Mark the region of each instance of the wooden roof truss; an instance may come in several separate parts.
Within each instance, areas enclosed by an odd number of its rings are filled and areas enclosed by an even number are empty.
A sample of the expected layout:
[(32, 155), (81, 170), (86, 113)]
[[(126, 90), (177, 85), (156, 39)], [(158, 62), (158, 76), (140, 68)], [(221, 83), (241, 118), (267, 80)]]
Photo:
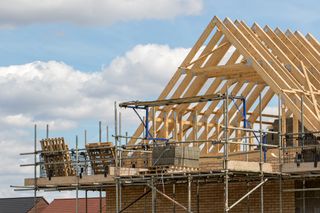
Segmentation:
[[(214, 17), (177, 70), (160, 95), (158, 100), (173, 99), (218, 94), (225, 94), (227, 87), (229, 95), (246, 97), (246, 106), (247, 120), (252, 124), (258, 121), (260, 111), (257, 103), (261, 92), (262, 96), (262, 109), (264, 110), (275, 95), (281, 94), (285, 116), (292, 116), (301, 121), (301, 103), (303, 103), (303, 116), (305, 127), (311, 131), (320, 131), (320, 43), (310, 34), (303, 36), (299, 31), (293, 32), (289, 30), (283, 32), (277, 28), (273, 30), (268, 26), (262, 28), (255, 22), (251, 28), (243, 21), (232, 21), (227, 18), (222, 22), (219, 18)], [(172, 138), (176, 140), (218, 140), (221, 136), (221, 127), (223, 123), (223, 100), (214, 100), (210, 102), (175, 104), (155, 107), (150, 109), (148, 126), (154, 137), (163, 138)], [(231, 105), (231, 99), (228, 107), (229, 125), (237, 127), (241, 126), (243, 121), (241, 100), (236, 100)], [(202, 154), (216, 153), (220, 151), (221, 146), (206, 143), (202, 147)], [(140, 124), (129, 143), (134, 144), (142, 142), (135, 139), (143, 136), (144, 126)], [(233, 145), (229, 151), (239, 151), (239, 146)], [(242, 134), (236, 131), (229, 131), (230, 136)], [(264, 116), (273, 118), (277, 116), (264, 114)]]

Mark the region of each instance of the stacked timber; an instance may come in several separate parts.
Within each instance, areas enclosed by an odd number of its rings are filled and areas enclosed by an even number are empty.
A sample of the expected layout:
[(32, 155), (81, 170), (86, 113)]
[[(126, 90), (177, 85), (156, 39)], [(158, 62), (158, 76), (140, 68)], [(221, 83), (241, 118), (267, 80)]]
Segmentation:
[(72, 167), (70, 155), (68, 147), (69, 146), (65, 144), (63, 137), (59, 138), (50, 138), (44, 139), (40, 141), (42, 150), (41, 156), (44, 162), (45, 168), (47, 175), (49, 178), (57, 176), (71, 176), (75, 175), (75, 171), (73, 167)]
[(100, 142), (98, 143), (90, 143), (86, 145), (86, 149), (89, 157), (93, 173), (96, 174), (106, 174), (108, 173), (108, 169), (109, 167), (114, 165), (115, 153), (115, 148), (111, 142)]

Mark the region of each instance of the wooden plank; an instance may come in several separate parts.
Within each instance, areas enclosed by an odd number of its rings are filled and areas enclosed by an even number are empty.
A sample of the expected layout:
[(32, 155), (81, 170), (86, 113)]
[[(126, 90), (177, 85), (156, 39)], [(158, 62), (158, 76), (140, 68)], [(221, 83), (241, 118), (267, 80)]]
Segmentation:
[[(299, 119), (294, 115), (293, 116), (293, 125), (292, 123), (293, 127), (293, 131), (292, 132), (294, 136), (297, 136), (299, 132), (299, 121), (298, 123)], [(298, 145), (298, 141), (297, 137), (295, 137), (293, 142), (293, 146), (297, 147)]]
[(233, 75), (243, 73), (256, 73), (252, 66), (240, 63), (240, 64), (223, 65), (213, 66), (207, 66), (195, 69), (189, 69), (193, 75), (197, 76), (201, 75), (205, 75), (209, 78), (226, 76), (229, 75)]
[(307, 57), (314, 66), (316, 66), (317, 70), (315, 70), (315, 76), (319, 75), (318, 69), (319, 71), (320, 69), (320, 62), (317, 57), (319, 57), (319, 54), (315, 52), (316, 55), (313, 55), (308, 48), (306, 48), (304, 44), (297, 38), (295, 34), (294, 34), (289, 30), (288, 29), (285, 33), (285, 34), (289, 40), (291, 40), (292, 43)]
[[(213, 101), (209, 106), (203, 116), (203, 117), (199, 120), (203, 122), (205, 120), (206, 122), (210, 114), (212, 114), (212, 113), (220, 101)], [(229, 65), (235, 63), (239, 57), (239, 53), (236, 51), (235, 51), (230, 58), (226, 63), (226, 65)], [(219, 83), (219, 84), (223, 82), (220, 79), (219, 81), (216, 79), (212, 85), (215, 89), (217, 87), (213, 85), (217, 82)], [(222, 94), (225, 93), (226, 87), (224, 86), (220, 91), (216, 91)], [(205, 104), (202, 104), (202, 106), (200, 105), (196, 106), (197, 110), (199, 110), (199, 111), (203, 108)], [(233, 84), (234, 80), (229, 80), (225, 83), (230, 85)], [(206, 143), (204, 148), (203, 148), (201, 152), (202, 152), (209, 149), (207, 146), (208, 144)], [(243, 83), (242, 81), (240, 85), (239, 83), (235, 88), (238, 88), (238, 90), (242, 87), (240, 86), (244, 84)], [(211, 85), (210, 88), (206, 91), (206, 95), (208, 92), (209, 94), (213, 91), (211, 91)], [(205, 139), (203, 138), (204, 133), (203, 132), (199, 138), (201, 140)], [(191, 139), (189, 135), (187, 139), (189, 140)], [(213, 128), (209, 128), (208, 131), (209, 131)], [(233, 93), (231, 94), (237, 94), (237, 92)], [(188, 120), (191, 119), (189, 116)], [(216, 122), (212, 120), (210, 120), (213, 122)], [(220, 134), (215, 134), (218, 135)]]
[[(210, 138), (218, 140), (221, 132), (216, 129), (221, 127), (214, 126), (209, 126), (208, 131), (210, 134), (211, 135)], [(224, 107), (220, 107), (215, 115), (209, 122), (210, 123), (217, 123), (218, 125), (218, 122), (217, 122), (222, 114), (223, 108)], [(221, 101), (217, 102), (212, 103), (209, 107), (209, 110), (206, 111), (205, 116), (208, 117), (211, 113), (218, 105)], [(243, 85), (243, 83), (241, 82), (237, 84), (236, 85), (232, 91), (231, 93), (231, 95), (233, 91), (236, 95)], [(228, 85), (230, 84), (230, 81), (227, 81), (224, 86), (221, 90), (220, 92), (223, 93), (225, 93)], [(219, 134), (217, 133), (210, 133), (214, 127), (216, 132), (219, 132)], [(204, 138), (204, 133), (202, 133), (199, 138), (200, 140)], [(208, 149), (203, 149), (202, 148), (201, 153), (203, 153)], [(231, 102), (230, 98), (229, 100), (229, 104)], [(203, 119), (199, 120), (202, 121), (202, 120)], [(211, 147), (207, 148), (210, 149), (210, 148)]]
[(42, 150), (42, 155), (44, 162), (46, 172), (47, 176), (53, 177), (56, 176), (71, 176), (75, 175), (75, 171), (72, 165), (71, 164), (71, 158), (69, 152), (68, 146), (64, 143), (64, 138), (47, 138), (40, 141)]
[[(180, 66), (181, 67), (185, 67), (193, 58), (199, 50), (215, 27), (214, 23), (211, 21), (206, 28), (191, 50), (190, 51), (185, 59)], [(174, 75), (170, 80), (158, 98), (159, 99), (164, 99), (167, 97), (178, 81), (181, 75), (178, 68)], [(215, 34), (203, 51), (200, 56), (200, 57), (205, 54), (207, 54), (210, 50), (210, 48), (214, 47), (216, 43), (216, 36), (218, 40), (221, 36), (221, 32), (217, 31)], [(128, 143), (129, 144), (131, 145), (136, 143), (137, 139), (134, 139), (138, 137), (143, 133), (144, 127), (141, 123), (133, 135), (133, 138), (130, 139)], [(184, 79), (184, 82), (189, 81), (191, 81), (191, 77), (190, 75), (188, 80)], [(182, 93), (182, 91), (180, 92), (178, 87), (175, 93)], [(182, 90), (182, 88), (179, 89)]]
[[(202, 76), (198, 76), (200, 77), (195, 77), (195, 78), (189, 86), (183, 84), (183, 82), (179, 85), (187, 89), (183, 95), (183, 97), (190, 97), (198, 93), (203, 86), (207, 80), (209, 78)], [(214, 55), (213, 59), (210, 59), (212, 56), (207, 60), (205, 66), (210, 63), (210, 65), (214, 64), (214, 65), (218, 64), (230, 46), (231, 45), (227, 45), (223, 47), (225, 48), (220, 49), (220, 53), (219, 51), (218, 55)], [(179, 105), (176, 110), (177, 110), (177, 112), (183, 111), (190, 105), (184, 104), (183, 105)], [(160, 130), (159, 135), (162, 137), (164, 133), (165, 132), (161, 131)], [(221, 43), (224, 43), (225, 41), (226, 40), (222, 40)], [(169, 111), (172, 108), (168, 108)]]
[(310, 44), (308, 40), (300, 33), (302, 32), (296, 31), (295, 30), (294, 34), (299, 41), (304, 45), (305, 49), (309, 51), (315, 58), (319, 58), (320, 56), (320, 54), (317, 49), (312, 46), (312, 44)]
[[(298, 67), (299, 63), (299, 61), (295, 58), (297, 58), (279, 39), (274, 40), (264, 31), (261, 28), (258, 24), (254, 24), (252, 28), (252, 29), (272, 51), (278, 58), (276, 59), (280, 60), (289, 69), (288, 72), (299, 81), (300, 84), (302, 84), (304, 80), (304, 78)], [(313, 78), (313, 82), (319, 84), (319, 81), (315, 78)], [(267, 28), (265, 29), (269, 31), (269, 34), (272, 34), (273, 32)], [(285, 53), (284, 50), (287, 51), (288, 54)]]
[[(237, 34), (233, 34), (217, 17), (215, 20), (220, 30), (222, 30), (224, 34), (228, 36), (229, 41), (238, 48), (241, 53), (252, 60), (253, 65), (257, 71), (260, 75), (271, 88), (277, 93), (281, 93), (281, 89), (290, 89), (291, 87), (282, 79), (277, 76), (270, 76), (271, 73), (276, 73), (268, 61), (262, 64), (261, 64), (253, 58), (251, 54), (253, 53), (255, 54), (255, 57), (259, 58), (263, 61), (265, 61), (264, 57), (251, 45), (248, 39), (247, 39), (240, 33), (234, 32)], [(315, 118), (314, 113), (310, 111), (310, 108), (306, 107), (305, 114), (305, 123), (308, 129), (316, 131), (319, 128), (310, 121)], [(300, 110), (298, 105), (294, 103), (293, 98), (287, 94), (283, 94), (285, 100), (287, 104), (296, 115), (300, 114)], [(228, 20), (230, 26), (235, 30), (235, 26)], [(246, 44), (245, 48), (242, 43), (238, 40), (240, 39)], [(277, 81), (281, 80), (280, 86)], [(249, 50), (252, 52), (250, 54)]]
[[(250, 94), (250, 96), (246, 98), (246, 110), (248, 111), (254, 104), (257, 100), (260, 94), (264, 90), (265, 86), (263, 85), (258, 85)], [(237, 123), (243, 120), (243, 116), (241, 112), (243, 112), (243, 106), (240, 107), (240, 112), (231, 120), (230, 121), (231, 125), (233, 123)], [(236, 144), (231, 144), (230, 147), (230, 151), (233, 152), (236, 150), (237, 146), (241, 146)], [(254, 117), (251, 115), (248, 120), (249, 122), (247, 122), (248, 127), (246, 128), (250, 128), (249, 124), (251, 123), (253, 124), (255, 120), (252, 122), (250, 122), (250, 117)], [(230, 130), (229, 135), (233, 134), (234, 130)], [(262, 109), (266, 108), (264, 107), (266, 106), (262, 105)], [(251, 128), (253, 128), (252, 125)], [(255, 111), (254, 112), (255, 114)]]
[(86, 144), (86, 150), (88, 154), (93, 172), (95, 174), (106, 174), (108, 171), (108, 167), (114, 165), (115, 152), (115, 148), (111, 142), (101, 142), (97, 143), (92, 143)]
[[(185, 79), (183, 80), (174, 93), (171, 98), (174, 98), (181, 97), (181, 96), (185, 89), (186, 90), (193, 77), (192, 75), (187, 75)], [(221, 37), (222, 35), (220, 31), (218, 31), (210, 40), (209, 44), (208, 44), (203, 52), (203, 54), (206, 54), (209, 50), (215, 46)], [(200, 85), (200, 86), (203, 85), (207, 78), (203, 77), (200, 77), (192, 83), (194, 84), (196, 83)], [(198, 61), (192, 66), (195, 68), (200, 67), (202, 64), (206, 59), (207, 58), (203, 58), (203, 59)], [(170, 106), (164, 108), (164, 111), (168, 111), (169, 112), (172, 108), (172, 106)], [(163, 137), (163, 132), (160, 131), (159, 134), (160, 136), (158, 137)], [(177, 107), (177, 112), (182, 111), (184, 111), (178, 108)], [(193, 95), (194, 94), (198, 93), (195, 91), (197, 90), (193, 91)], [(187, 97), (189, 96), (185, 94), (183, 97)], [(184, 105), (185, 109), (188, 105)], [(191, 96), (192, 96), (192, 94), (188, 95)]]
[[(307, 86), (311, 94), (312, 100), (316, 114), (318, 118), (318, 122), (320, 122), (320, 115), (318, 107), (317, 100), (315, 97), (313, 90), (313, 88), (309, 79), (309, 76), (304, 65), (302, 61), (301, 62), (301, 66), (303, 73), (304, 73)], [(319, 124), (320, 126), (320, 123)]]
[[(200, 120), (200, 122), (204, 122), (204, 121), (208, 122), (207, 120), (210, 114), (212, 114), (212, 113), (220, 101), (213, 101), (208, 107)], [(206, 94), (210, 94), (214, 92), (218, 87), (219, 86), (221, 86), (223, 82), (219, 79), (216, 79), (206, 92)], [(226, 63), (226, 65), (234, 64), (239, 57), (239, 53), (236, 51), (235, 51), (230, 58)], [(197, 111), (201, 111), (205, 105), (205, 103), (201, 103), (196, 106)], [(225, 93), (225, 87), (223, 87), (220, 91), (216, 91), (222, 94)], [(229, 80), (225, 83), (230, 85), (233, 84), (234, 80)], [(203, 132), (199, 138), (201, 140), (203, 140), (204, 139)], [(209, 145), (206, 143), (204, 149), (203, 147), (202, 151), (208, 149), (207, 145)], [(242, 87), (238, 85), (234, 88), (240, 88)], [(192, 137), (188, 136), (187, 140), (190, 140), (191, 138)], [(190, 117), (186, 120), (190, 120), (192, 118)], [(209, 128), (208, 131), (209, 131), (213, 128)], [(242, 82), (240, 85), (241, 85), (244, 83)], [(232, 93), (235, 94), (237, 93)]]
[[(179, 71), (182, 75), (181, 69), (186, 69), (186, 74), (179, 85), (171, 86), (176, 89), (167, 93), (173, 94), (169, 98), (194, 96), (203, 91), (206, 95), (210, 90), (211, 94), (223, 91), (226, 80), (234, 92), (240, 89), (247, 82), (251, 83), (247, 85), (256, 85), (247, 101), (247, 113), (256, 102), (260, 92), (268, 86), (262, 105), (262, 110), (266, 107), (275, 93), (282, 94), (287, 111), (283, 113), (286, 117), (293, 116), (300, 119), (300, 103), (301, 95), (306, 95), (304, 102), (304, 119), (306, 127), (311, 131), (320, 129), (320, 118), (316, 108), (319, 108), (319, 103), (315, 101), (320, 94), (320, 81), (318, 52), (315, 41), (311, 43), (308, 38), (296, 33), (290, 38), (277, 30), (273, 31), (267, 27), (263, 31), (256, 23), (251, 29), (242, 21), (231, 22), (228, 18), (222, 23), (216, 16), (212, 21), (213, 25), (218, 28), (216, 33), (211, 37), (209, 42), (199, 57), (194, 57), (193, 61), (181, 66)], [(221, 125), (221, 106), (217, 108), (219, 101), (214, 101), (209, 104), (205, 103), (191, 104), (180, 104), (168, 106), (159, 109), (159, 115), (151, 125), (150, 130), (154, 124), (158, 126), (158, 137), (172, 137), (180, 140), (211, 139), (219, 138)], [(230, 126), (239, 126), (242, 120), (242, 116), (233, 105), (228, 111), (230, 119)], [(303, 85), (306, 81), (305, 76), (300, 68), (300, 61), (306, 64), (305, 69), (309, 79), (308, 92)], [(249, 116), (249, 122), (255, 123), (259, 114), (257, 106)], [(217, 146), (213, 148), (206, 143), (201, 152), (217, 152), (221, 147)], [(227, 51), (231, 46), (237, 48), (227, 63), (220, 62), (224, 58), (230, 58)], [(239, 151), (239, 145), (230, 145), (230, 151)], [(232, 129), (228, 135), (240, 135), (239, 131), (235, 133)], [(142, 129), (135, 133), (137, 137), (142, 134)], [(196, 113), (199, 120), (194, 118), (194, 112)], [(165, 114), (167, 118), (158, 120)], [(270, 125), (271, 122), (263, 122)], [(215, 119), (211, 119), (212, 114)]]
[[(76, 183), (77, 185), (77, 179), (79, 179), (75, 176), (66, 176), (62, 177), (52, 177), (50, 181), (48, 178), (37, 178), (37, 186), (40, 187), (53, 187), (51, 188), (58, 187), (69, 187), (73, 186), (74, 187)], [(104, 175), (85, 175), (80, 179), (79, 180), (79, 184), (82, 185), (88, 185), (92, 186), (97, 185), (99, 188), (99, 184), (114, 183), (114, 178), (113, 176), (109, 176), (105, 177)], [(24, 186), (33, 186), (34, 184), (34, 178), (26, 178), (24, 181)]]
[(318, 41), (312, 34), (308, 33), (306, 36), (306, 38), (319, 53), (320, 51), (320, 43)]
[[(315, 78), (319, 80), (320, 76), (319, 72), (318, 72), (320, 69), (320, 64), (319, 64), (317, 59), (314, 59), (314, 57), (309, 57), (311, 56), (306, 53), (309, 51), (304, 52), (301, 46), (302, 45), (299, 40), (296, 39), (294, 35), (290, 34), (290, 30), (289, 33), (287, 30), (286, 34), (282, 32), (279, 28), (276, 28), (274, 32), (275, 32), (278, 37), (294, 52), (297, 57), (298, 57), (299, 61), (297, 66), (300, 66), (300, 61), (304, 61), (303, 62), (312, 72), (312, 76), (313, 74)], [(286, 36), (288, 35), (292, 35), (290, 37)], [(297, 45), (296, 43), (297, 41)]]
[[(193, 61), (187, 65), (185, 66), (188, 67), (192, 65), (201, 60), (206, 59), (206, 57), (207, 57), (215, 52), (226, 45), (228, 45), (228, 42), (226, 42), (222, 44), (210, 51), (205, 54), (204, 54), (200, 57)], [(186, 69), (188, 68), (184, 68), (182, 69)]]

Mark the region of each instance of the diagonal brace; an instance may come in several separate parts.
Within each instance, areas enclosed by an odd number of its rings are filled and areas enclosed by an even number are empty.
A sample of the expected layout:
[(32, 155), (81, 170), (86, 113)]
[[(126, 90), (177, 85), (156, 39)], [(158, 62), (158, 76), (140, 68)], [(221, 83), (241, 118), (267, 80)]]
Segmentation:
[(129, 204), (121, 210), (120, 211), (119, 213), (123, 212), (127, 209), (133, 205), (138, 201), (144, 197), (151, 192), (151, 189), (147, 191), (141, 195), (136, 199)]
[(152, 186), (149, 184), (146, 185), (151, 188), (152, 189), (153, 189), (160, 194), (172, 202), (179, 206), (187, 212), (190, 213), (192, 213), (192, 211), (190, 211), (184, 206), (178, 202), (174, 199), (170, 197), (156, 188), (157, 187)]
[(243, 200), (256, 190), (263, 185), (268, 181), (268, 178), (267, 178), (262, 182), (260, 183), (252, 189), (246, 194), (243, 196), (237, 201), (229, 207), (227, 208), (227, 212), (229, 211)]

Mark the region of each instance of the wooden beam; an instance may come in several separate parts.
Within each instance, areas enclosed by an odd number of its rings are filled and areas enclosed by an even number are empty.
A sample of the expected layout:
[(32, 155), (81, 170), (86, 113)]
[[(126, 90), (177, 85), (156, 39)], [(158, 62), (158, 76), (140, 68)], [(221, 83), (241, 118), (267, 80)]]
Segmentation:
[[(261, 54), (250, 42), (242, 33), (236, 30), (236, 28), (231, 21), (227, 19), (228, 27), (225, 25), (216, 17), (215, 22), (219, 29), (222, 30), (225, 35), (228, 36), (229, 41), (240, 50), (242, 54), (247, 58), (251, 58), (252, 64), (260, 75), (271, 88), (277, 93), (281, 93), (281, 89), (288, 89), (293, 88), (287, 84), (287, 80), (276, 74), (277, 73), (274, 69), (269, 62), (264, 62), (266, 63), (260, 64), (257, 60), (265, 61), (265, 58)], [(305, 123), (308, 129), (315, 130), (315, 131), (320, 128), (319, 126), (314, 124), (311, 120), (315, 118), (314, 113), (307, 107), (305, 107)], [(287, 104), (296, 115), (300, 114), (300, 109), (298, 105), (294, 103), (293, 98), (286, 94), (283, 94), (284, 100), (285, 98)], [(269, 61), (269, 58), (266, 59)], [(276, 68), (283, 69), (278, 67)]]
[(319, 120), (317, 121), (320, 122), (320, 115), (318, 107), (317, 100), (315, 97), (313, 90), (313, 88), (309, 79), (309, 77), (306, 69), (302, 61), (301, 62), (301, 67), (303, 72), (305, 76), (307, 86), (310, 92), (312, 100), (314, 106), (315, 112)]
[[(206, 40), (215, 27), (215, 24), (211, 21), (208, 25), (205, 30), (200, 37), (187, 56), (180, 66), (181, 67), (185, 67), (194, 57)], [(170, 93), (181, 76), (181, 73), (177, 70), (174, 75), (162, 92), (159, 97), (158, 99), (165, 99)], [(217, 31), (206, 46), (200, 55), (200, 57), (208, 53), (216, 44), (219, 40), (223, 34), (219, 31)], [(184, 79), (181, 84), (175, 91), (172, 97), (170, 98), (178, 97), (182, 93), (185, 86), (192, 80), (192, 76), (191, 75), (187, 75)], [(144, 127), (141, 123), (133, 135), (133, 138), (130, 139), (129, 144), (135, 144), (137, 140), (138, 139), (134, 139), (138, 137), (143, 133)], [(203, 62), (206, 59), (203, 59), (194, 64), (194, 66), (200, 66)]]
[(320, 43), (318, 41), (312, 34), (308, 33), (306, 36), (306, 38), (319, 53), (320, 51)]
[[(273, 40), (270, 36), (268, 36), (271, 34), (273, 34), (272, 30), (268, 29), (270, 28), (264, 28), (268, 31), (269, 31), (269, 35), (264, 31), (258, 24), (254, 24), (252, 28), (252, 29), (271, 50), (277, 55), (279, 61), (280, 60), (287, 67), (288, 71), (292, 76), (298, 80), (300, 84), (302, 84), (304, 80), (304, 78), (298, 67), (299, 63), (299, 62), (294, 55), (278, 38)], [(319, 82), (316, 78), (312, 78), (313, 82), (319, 84)], [(287, 54), (284, 52), (286, 50)]]
[(197, 76), (201, 75), (205, 75), (209, 78), (216, 77), (220, 77), (228, 75), (233, 75), (243, 73), (256, 73), (252, 66), (240, 63), (240, 64), (223, 65), (215, 66), (207, 66), (195, 69), (189, 69), (193, 75)]

